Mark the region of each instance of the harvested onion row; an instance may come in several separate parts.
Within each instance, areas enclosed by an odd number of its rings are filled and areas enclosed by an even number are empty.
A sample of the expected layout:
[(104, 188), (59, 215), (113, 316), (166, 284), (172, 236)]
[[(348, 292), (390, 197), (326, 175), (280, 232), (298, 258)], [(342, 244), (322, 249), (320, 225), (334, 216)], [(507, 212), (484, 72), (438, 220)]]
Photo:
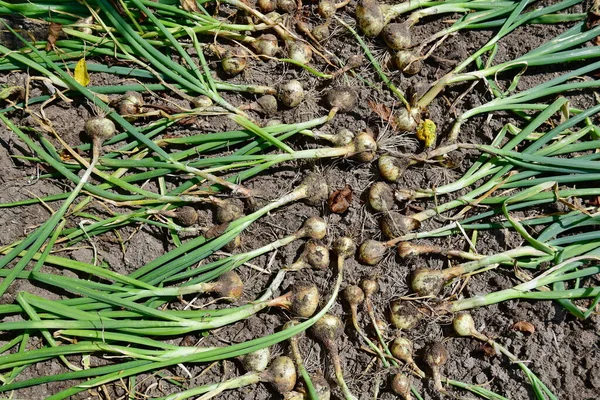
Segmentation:
[(365, 299), (365, 295), (361, 288), (357, 286), (352, 285), (345, 288), (343, 295), (344, 299), (349, 306), (351, 311), (351, 321), (357, 333), (377, 355), (381, 360), (385, 368), (389, 368), (389, 363), (386, 358), (381, 349), (371, 341), (363, 330), (358, 322), (357, 308)]
[[(312, 335), (325, 346), (329, 353), (335, 370), (335, 375), (341, 390), (346, 400), (358, 400), (350, 391), (344, 379), (342, 366), (337, 345), (337, 340), (343, 331), (343, 324), (339, 318), (330, 314), (326, 314), (310, 328)], [(344, 260), (353, 256), (356, 250), (356, 246), (351, 238), (347, 237), (340, 237), (334, 242), (333, 249), (337, 256), (338, 266), (339, 271), (343, 270)]]

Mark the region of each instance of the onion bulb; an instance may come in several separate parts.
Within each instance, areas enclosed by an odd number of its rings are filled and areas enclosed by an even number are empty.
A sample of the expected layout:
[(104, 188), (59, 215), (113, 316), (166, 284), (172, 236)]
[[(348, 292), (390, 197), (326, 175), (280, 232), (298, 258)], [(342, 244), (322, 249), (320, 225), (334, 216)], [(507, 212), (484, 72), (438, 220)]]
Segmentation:
[(290, 80), (290, 81), (280, 84), (278, 88), (277, 95), (279, 101), (287, 107), (292, 108), (296, 107), (303, 101), (304, 97), (304, 90), (301, 83), (296, 80)]
[(230, 76), (234, 76), (239, 74), (246, 68), (247, 64), (247, 55), (245, 50), (238, 47), (226, 53), (224, 58), (221, 61), (221, 65), (225, 73)]
[(356, 246), (354, 240), (349, 237), (339, 237), (334, 241), (333, 245), (333, 249), (336, 255), (341, 258), (346, 259), (352, 257), (356, 251)]
[(297, 4), (296, 0), (277, 0), (277, 8), (278, 10), (283, 12), (290, 13), (294, 12), (297, 8)]
[(269, 366), (268, 369), (261, 374), (261, 379), (262, 381), (271, 383), (276, 390), (280, 393), (286, 393), (292, 391), (296, 383), (297, 376), (296, 373), (296, 369), (292, 359), (286, 356), (281, 356), (274, 359)]
[(413, 305), (409, 302), (398, 300), (396, 300), (390, 303), (390, 312), (389, 314), (391, 323), (398, 329), (404, 330), (408, 330), (414, 328), (418, 324), (422, 317), (422, 316), (418, 309)]
[(341, 320), (335, 316), (327, 313), (310, 328), (311, 334), (326, 347), (330, 354), (334, 366), (336, 378), (346, 399), (353, 399), (355, 398), (349, 390), (343, 378), (343, 371), (337, 345), (337, 342), (343, 331), (343, 325)]
[(406, 375), (402, 373), (396, 373), (392, 378), (391, 385), (393, 392), (400, 396), (406, 400), (412, 400), (411, 391), (411, 383), (410, 378)]
[(382, 36), (386, 44), (393, 50), (400, 50), (410, 48), (411, 44), (411, 33), (409, 27), (406, 23), (390, 23), (385, 26), (382, 31)]
[(462, 270), (461, 268), (448, 268), (444, 270), (433, 270), (425, 268), (418, 268), (412, 273), (411, 283), (411, 287), (415, 292), (421, 296), (435, 296), (439, 294), (446, 283), (450, 280), (455, 278), (461, 274)]
[(320, 217), (313, 216), (306, 219), (301, 227), (296, 234), (301, 237), (309, 237), (313, 239), (323, 239), (327, 232), (327, 225), (324, 219)]
[(354, 309), (365, 300), (365, 295), (362, 289), (358, 286), (354, 285), (350, 285), (345, 288), (342, 294), (343, 298), (348, 304), (352, 309)]
[(263, 13), (267, 13), (271, 12), (275, 10), (277, 4), (277, 0), (257, 0), (257, 5), (259, 8)]
[(128, 92), (127, 94), (117, 99), (115, 107), (116, 110), (119, 115), (124, 116), (127, 121), (131, 122), (136, 119), (136, 114), (140, 114), (142, 112), (143, 98), (139, 93), (135, 92)]
[(283, 399), (286, 400), (304, 400), (304, 396), (302, 393), (295, 391), (285, 392)]
[(347, 145), (353, 142), (355, 135), (353, 132), (345, 128), (341, 128), (331, 139), (331, 140), (334, 145), (339, 147)]
[(401, 236), (420, 227), (420, 222), (414, 218), (397, 213), (399, 212), (390, 211), (380, 219), (380, 228), (385, 236), (391, 239)]
[(272, 95), (264, 95), (257, 99), (256, 103), (262, 112), (266, 115), (272, 115), (278, 112), (278, 108), (277, 99)]
[(327, 183), (322, 175), (314, 173), (310, 173), (303, 181), (303, 185), (308, 188), (308, 192), (307, 196), (305, 200), (309, 205), (314, 205), (314, 206), (322, 204), (329, 196), (329, 191)]
[(400, 110), (398, 111), (394, 120), (398, 128), (398, 129), (411, 132), (414, 131), (417, 127), (418, 122), (417, 119), (421, 119), (417, 108), (414, 108), (409, 111), (408, 109), (404, 108), (400, 108)]
[(313, 36), (316, 40), (320, 42), (325, 40), (330, 37), (329, 25), (330, 25), (329, 21), (326, 21), (325, 23), (318, 25), (313, 28), (311, 32)]
[(212, 291), (220, 297), (232, 302), (238, 299), (242, 296), (244, 288), (243, 283), (241, 279), (237, 273), (231, 271), (225, 273), (221, 275), (217, 281), (212, 284)]
[(263, 34), (252, 44), (254, 49), (258, 54), (270, 57), (274, 57), (277, 53), (279, 49), (278, 41), (276, 36), (272, 34)]
[(479, 332), (475, 327), (474, 321), (472, 317), (469, 313), (465, 312), (461, 312), (456, 314), (453, 320), (453, 327), (455, 332), (459, 335), (465, 337), (470, 336), (483, 341), (488, 341), (487, 337)]
[(116, 129), (115, 125), (110, 119), (103, 117), (95, 117), (86, 121), (84, 128), (87, 135), (99, 144), (113, 137), (115, 133)]
[(174, 217), (178, 222), (181, 226), (188, 227), (193, 225), (197, 222), (198, 218), (198, 214), (194, 208), (190, 206), (184, 206), (174, 212)]
[(369, 205), (375, 210), (378, 211), (387, 212), (393, 208), (394, 202), (394, 193), (391, 187), (387, 184), (383, 182), (377, 182), (372, 185), (369, 191), (368, 198)]
[(249, 372), (260, 372), (264, 371), (267, 367), (269, 363), (271, 355), (268, 347), (244, 355), (241, 360), (244, 369)]
[(360, 286), (363, 291), (365, 296), (367, 299), (372, 297), (379, 290), (379, 286), (376, 280), (370, 279), (365, 278), (361, 281)]
[(239, 234), (230, 241), (225, 245), (223, 246), (223, 250), (230, 253), (234, 252), (237, 249), (241, 247), (242, 244), (242, 240)]
[(207, 96), (203, 95), (199, 95), (199, 96), (194, 97), (191, 102), (194, 107), (197, 108), (204, 108), (212, 106), (213, 104), (212, 100)]
[(230, 76), (234, 76), (242, 72), (246, 68), (247, 62), (247, 55), (245, 51), (240, 47), (236, 47), (226, 52), (224, 56), (221, 60), (221, 65), (223, 70), (226, 74)]
[(98, 161), (101, 147), (103, 142), (113, 137), (116, 130), (114, 123), (110, 119), (103, 117), (95, 117), (87, 120), (84, 126), (85, 133), (92, 139), (92, 164), (94, 164)]
[(321, 0), (318, 5), (318, 12), (321, 17), (327, 20), (331, 18), (336, 13), (337, 9), (336, 5), (331, 1), (327, 0)]
[(320, 300), (320, 296), (317, 287), (313, 284), (298, 284), (293, 287), (291, 291), (274, 299), (269, 302), (269, 306), (274, 307), (281, 307), (289, 310), (299, 317), (307, 318), (313, 315), (317, 308)]
[(445, 392), (442, 385), (441, 378), (440, 368), (447, 362), (449, 355), (447, 350), (440, 342), (436, 342), (429, 346), (426, 350), (424, 354), (424, 359), (432, 371), (435, 387), (439, 392)]
[(375, 157), (377, 148), (377, 144), (372, 134), (365, 132), (360, 132), (355, 138), (354, 142), (355, 148), (353, 158), (361, 162), (368, 162), (372, 161)]
[(416, 373), (422, 377), (425, 376), (424, 372), (418, 367), (413, 358), (413, 345), (412, 341), (404, 337), (398, 336), (392, 343), (390, 347), (390, 351), (394, 357), (402, 361), (411, 367)]
[(313, 269), (322, 270), (326, 269), (329, 265), (330, 261), (328, 248), (314, 241), (309, 241), (306, 245), (304, 255), (305, 253), (305, 260)]
[(359, 248), (358, 255), (358, 261), (363, 264), (370, 265), (375, 265), (379, 263), (383, 258), (388, 250), (388, 246), (384, 243), (380, 242), (370, 239), (368, 239), (361, 244)]
[(341, 112), (349, 112), (356, 106), (357, 96), (354, 90), (349, 87), (345, 86), (341, 86), (329, 90), (326, 96), (326, 101), (329, 107), (332, 109), (334, 108)]
[(289, 45), (288, 50), (288, 57), (293, 60), (305, 65), (309, 64), (313, 56), (313, 52), (311, 48), (308, 44), (299, 41), (295, 41)]
[(356, 7), (356, 14), (357, 22), (362, 32), (368, 37), (375, 37), (380, 34), (385, 25), (385, 18), (381, 8), (377, 0), (361, 0)]
[(310, 329), (312, 335), (329, 349), (330, 347), (337, 348), (337, 339), (341, 336), (343, 329), (343, 323), (338, 317), (331, 314), (325, 314), (322, 318), (317, 321)]
[(331, 396), (331, 388), (329, 384), (325, 378), (321, 375), (313, 374), (311, 376), (311, 380), (315, 389), (317, 396), (317, 400), (330, 400)]
[(416, 74), (420, 72), (423, 66), (423, 62), (420, 58), (410, 51), (404, 50), (399, 51), (393, 56), (392, 61), (397, 69), (408, 75), (412, 75)]
[(292, 291), (291, 306), (290, 308), (293, 313), (300, 317), (307, 318), (314, 314), (319, 304), (320, 298), (319, 292), (317, 288), (313, 283), (308, 285), (296, 285)]
[(228, 223), (232, 221), (236, 220), (244, 216), (244, 207), (242, 201), (238, 199), (224, 199), (212, 198), (213, 203), (217, 206), (215, 217), (216, 221), (220, 224)]
[(379, 171), (382, 177), (387, 181), (392, 182), (396, 182), (400, 180), (404, 174), (406, 170), (412, 163), (411, 159), (405, 158), (399, 158), (388, 155), (382, 155), (378, 160), (378, 165)]
[(304, 268), (312, 268), (318, 270), (324, 270), (329, 266), (330, 260), (328, 248), (313, 240), (309, 240), (306, 244), (302, 253), (298, 259), (293, 264), (285, 269), (292, 271), (297, 271)]

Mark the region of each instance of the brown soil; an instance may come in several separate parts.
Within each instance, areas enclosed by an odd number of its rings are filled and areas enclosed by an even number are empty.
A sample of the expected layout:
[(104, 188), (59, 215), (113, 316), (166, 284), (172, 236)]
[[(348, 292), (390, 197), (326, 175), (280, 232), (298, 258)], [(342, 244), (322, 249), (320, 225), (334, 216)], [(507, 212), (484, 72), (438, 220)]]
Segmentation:
[[(472, 311), (477, 327), (507, 347), (528, 365), (560, 399), (600, 399), (600, 351), (598, 338), (600, 319), (595, 315), (585, 321), (579, 321), (552, 302), (512, 301)], [(288, 163), (251, 179), (245, 184), (271, 200), (290, 190), (306, 172), (317, 171), (325, 176), (332, 191), (351, 185), (354, 195), (349, 210), (341, 215), (330, 213), (325, 205), (318, 207), (297, 203), (276, 211), (256, 222), (243, 235), (243, 251), (253, 249), (294, 232), (307, 216), (322, 215), (329, 224), (328, 244), (341, 235), (351, 236), (359, 243), (368, 238), (379, 239), (378, 216), (364, 204), (364, 196), (372, 182), (379, 180), (376, 163), (361, 163), (345, 159)], [(257, 63), (231, 81), (274, 86), (283, 80), (298, 79), (310, 90), (306, 101), (297, 108), (280, 112), (276, 117), (286, 122), (306, 120), (326, 114), (327, 110), (320, 100), (327, 89), (335, 85), (348, 85), (355, 88), (359, 98), (357, 106), (352, 112), (340, 115), (320, 130), (332, 133), (342, 126), (356, 132), (370, 128), (389, 151), (414, 152), (420, 148), (412, 135), (392, 131), (389, 125), (368, 108), (369, 100), (397, 109), (399, 104), (367, 64), (357, 72), (377, 85), (371, 88), (347, 74), (331, 82), (317, 79), (308, 73), (275, 62)], [(448, 318), (431, 318), (406, 334), (415, 342), (417, 363), (424, 367), (421, 350), (432, 341), (443, 341), (450, 354), (449, 362), (441, 369), (444, 376), (467, 383), (480, 384), (511, 399), (534, 398), (526, 378), (520, 369), (501, 356), (486, 356), (480, 343), (470, 339), (455, 337)], [(6, 127), (0, 125), (0, 199), (2, 203), (63, 192), (71, 184), (62, 179), (36, 180), (40, 165), (12, 157), (32, 154)], [(120, 237), (129, 238), (123, 251), (113, 235), (108, 234), (92, 239), (99, 258), (117, 272), (128, 273), (175, 247), (167, 232), (151, 225), (122, 228)], [(385, 320), (389, 301), (410, 293), (406, 278), (417, 265), (437, 269), (447, 264), (445, 259), (425, 257), (403, 260), (391, 254), (376, 267), (364, 266), (353, 260), (348, 261), (344, 285), (357, 284), (364, 277), (375, 277), (381, 288), (374, 301), (377, 314)], [(345, 334), (338, 343), (349, 388), (362, 399), (372, 398), (376, 378), (381, 380), (380, 399), (396, 398), (390, 391), (388, 373), (373, 365), (373, 356), (360, 349), (360, 342), (348, 321)], [(162, 372), (163, 379), (151, 375), (138, 377), (137, 391), (151, 397), (163, 396), (179, 389), (163, 378), (178, 377), (187, 388), (236, 376), (241, 372), (237, 362), (232, 360), (214, 365), (204, 372), (208, 365), (185, 365), (189, 374), (178, 366)], [(276, 332), (290, 317), (286, 312), (272, 310), (205, 335), (197, 334), (174, 339), (174, 343), (196, 344), (206, 346), (235, 343)], [(22, 238), (50, 216), (48, 208), (41, 205), (25, 206), (0, 210), (0, 245), (6, 245)], [(73, 146), (82, 142), (83, 123), (90, 114), (88, 105), (76, 101), (69, 105), (57, 101), (45, 108), (46, 115), (66, 142)], [(509, 60), (549, 39), (568, 27), (532, 25), (520, 28), (501, 42), (497, 62)], [(440, 186), (460, 176), (470, 164), (471, 158), (466, 154), (462, 164), (453, 170), (430, 166), (412, 168), (398, 187), (421, 188)], [(434, 54), (451, 61), (463, 59), (481, 46), (492, 34), (488, 31), (470, 31), (450, 37)], [(460, 141), (487, 144), (500, 127), (514, 117), (498, 112), (489, 121), (485, 115), (466, 122), (460, 134)], [(513, 271), (495, 270), (469, 279), (464, 295), (487, 293), (514, 285)], [(428, 61), (420, 74), (409, 77), (387, 70), (394, 83), (403, 90), (427, 86), (450, 68), (436, 61)], [(470, 86), (457, 85), (444, 92), (429, 108), (430, 118), (437, 122), (440, 132), (448, 132), (454, 117), (447, 106)], [(301, 350), (309, 371), (323, 371), (335, 388), (331, 361), (312, 338), (301, 338)], [(251, 263), (273, 272), (290, 263), (301, 253), (301, 240), (255, 260)], [(354, 38), (342, 27), (336, 26), (326, 48), (342, 60), (361, 52)], [(509, 232), (482, 233), (477, 250), (483, 254), (501, 251), (520, 244), (520, 239)], [(315, 282), (326, 299), (334, 279), (333, 271), (305, 272), (288, 275), (283, 290), (297, 282)], [(242, 302), (254, 299), (270, 281), (270, 275), (242, 265), (238, 271), (248, 286)], [(176, 126), (168, 131), (168, 135), (183, 136), (199, 131), (219, 131), (234, 128), (230, 120), (223, 118), (209, 118), (189, 127)], [(249, 388), (223, 393), (220, 399), (260, 399), (281, 398), (268, 385), (260, 384)], [(66, 295), (18, 279), (0, 303), (13, 303), (18, 292), (25, 291), (53, 299)], [(70, 386), (74, 382), (60, 382), (16, 391), (12, 399), (40, 399)], [(574, 65), (565, 65), (546, 70), (530, 68), (521, 80), (518, 89), (526, 89)], [(491, 99), (484, 85), (480, 82), (466, 94), (455, 110), (457, 114)], [(441, 28), (448, 16), (426, 20), (415, 28), (413, 39), (416, 43)], [(64, 372), (60, 362), (46, 362), (27, 369), (21, 375), (21, 379)], [(127, 398), (121, 384), (81, 393), (77, 398)], [(82, 242), (77, 248), (59, 253), (80, 261), (91, 262), (94, 254), (89, 242)], [(414, 379), (414, 384), (425, 399), (451, 398), (437, 393), (430, 381)], [(453, 237), (429, 241), (442, 246), (464, 248), (464, 239)], [(293, 148), (309, 148), (323, 143), (302, 136), (291, 141)], [(511, 329), (516, 321), (528, 321), (536, 327), (533, 336)], [(113, 84), (121, 81), (110, 75), (92, 74), (92, 85)], [(594, 102), (591, 92), (573, 96), (573, 105), (581, 108)], [(386, 59), (385, 46), (380, 41), (368, 41), (378, 58)], [(21, 82), (24, 74), (0, 74), (0, 84)], [(93, 201), (86, 212), (106, 217), (106, 209)], [(35, 126), (24, 114), (15, 112), (9, 117), (20, 124)], [(349, 310), (338, 303), (331, 312), (349, 321)], [(254, 100), (253, 96), (227, 95), (234, 105)], [(287, 344), (279, 344), (272, 350), (276, 354), (289, 353)], [(343, 14), (346, 20), (353, 20), (353, 1)], [(471, 398), (467, 392), (450, 389), (459, 398)], [(367, 315), (360, 311), (360, 321), (367, 328)], [(426, 227), (439, 226), (444, 220), (429, 221)], [(317, 57), (314, 64), (317, 69), (326, 69)], [(95, 358), (95, 365), (115, 361)], [(388, 339), (399, 333), (389, 328)], [(0, 335), (0, 343), (4, 343), (10, 336)], [(42, 86), (35, 86), (36, 93), (42, 93)], [(213, 217), (206, 211), (207, 224)]]

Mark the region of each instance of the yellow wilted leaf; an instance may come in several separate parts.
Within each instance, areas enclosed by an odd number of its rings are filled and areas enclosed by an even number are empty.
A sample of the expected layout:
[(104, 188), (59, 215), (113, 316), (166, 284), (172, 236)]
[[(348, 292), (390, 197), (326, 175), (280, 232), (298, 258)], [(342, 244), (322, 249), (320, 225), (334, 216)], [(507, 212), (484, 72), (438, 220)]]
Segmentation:
[(90, 82), (89, 74), (88, 73), (87, 66), (86, 62), (84, 58), (81, 58), (76, 65), (74, 72), (74, 79), (80, 84), (84, 86), (87, 86)]

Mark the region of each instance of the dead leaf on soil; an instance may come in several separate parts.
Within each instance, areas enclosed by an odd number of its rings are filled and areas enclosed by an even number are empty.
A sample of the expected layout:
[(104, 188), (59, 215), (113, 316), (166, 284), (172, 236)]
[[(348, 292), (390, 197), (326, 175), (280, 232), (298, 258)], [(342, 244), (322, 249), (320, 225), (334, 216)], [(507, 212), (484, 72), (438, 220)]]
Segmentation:
[(229, 223), (223, 223), (225, 224), (216, 225), (207, 230), (204, 235), (206, 239), (209, 239), (217, 237), (224, 233), (227, 229), (229, 225)]
[(486, 343), (484, 344), (482, 344), (480, 348), (484, 356), (491, 357), (496, 355), (496, 351), (495, 351), (494, 347)]
[(335, 213), (344, 213), (350, 207), (352, 199), (352, 190), (350, 186), (346, 185), (343, 189), (334, 191), (328, 198), (328, 206), (330, 210)]
[(398, 127), (392, 111), (389, 108), (382, 104), (377, 103), (373, 101), (369, 101), (368, 103), (371, 110), (378, 115), (384, 120), (389, 123), (393, 131), (398, 131)]
[(55, 44), (59, 36), (62, 31), (62, 25), (57, 23), (52, 22), (49, 26), (49, 30), (45, 50), (48, 51), (52, 50), (55, 46)]
[(532, 334), (536, 331), (534, 325), (529, 322), (525, 321), (518, 321), (513, 325), (512, 329), (515, 330), (526, 333)]

